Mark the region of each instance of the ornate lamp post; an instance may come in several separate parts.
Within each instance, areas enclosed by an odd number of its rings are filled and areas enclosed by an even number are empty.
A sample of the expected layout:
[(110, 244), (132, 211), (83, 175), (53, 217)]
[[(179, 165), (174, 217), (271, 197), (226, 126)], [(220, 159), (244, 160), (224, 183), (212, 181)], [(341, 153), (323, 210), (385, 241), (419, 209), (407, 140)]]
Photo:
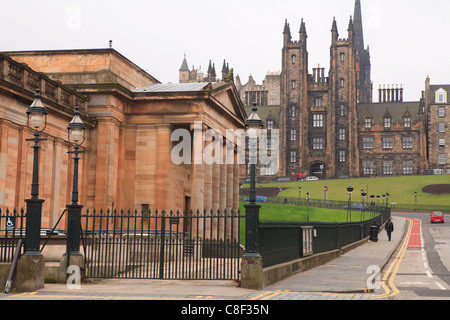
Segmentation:
[(373, 194), (370, 195), (371, 200), (371, 204), (372, 218), (374, 217), (375, 203), (375, 199), (374, 201), (375, 195)]
[(257, 106), (255, 102), (252, 109), (252, 113), (247, 120), (246, 125), (247, 134), (249, 138), (250, 186), (250, 194), (249, 199), (250, 203), (244, 206), (246, 211), (246, 250), (244, 256), (247, 257), (260, 257), (258, 250), (258, 238), (259, 216), (259, 210), (261, 206), (256, 204), (256, 197), (255, 184), (256, 174), (257, 152), (257, 143), (260, 131), (263, 127), (263, 123), (257, 113)]
[(309, 212), (309, 198), (310, 200), (309, 192), (307, 192), (307, 198), (306, 196), (307, 204), (307, 219), (308, 223), (310, 221)]
[(24, 249), (24, 255), (41, 255), (39, 246), (40, 244), (40, 234), (43, 199), (39, 199), (39, 151), (40, 147), (38, 142), (47, 140), (39, 138), (39, 137), (46, 127), (47, 121), (47, 111), (41, 100), (40, 90), (36, 88), (35, 99), (27, 111), (27, 127), (34, 136), (34, 139), (26, 139), (26, 141), (32, 141), (35, 143), (32, 147), (34, 151), (32, 180), (31, 191), (31, 199), (25, 200), (27, 204), (26, 223), (26, 235)]
[(361, 217), (361, 222), (363, 219), (363, 214), (364, 208), (365, 198), (367, 194), (364, 190), (361, 190), (362, 202)]
[(353, 190), (353, 187), (349, 186), (347, 189), (349, 197), (348, 204), (349, 216), (347, 213), (347, 222), (349, 217), (350, 217), (350, 223), (351, 221), (351, 210), (352, 212), (351, 203), (351, 198)]
[(68, 224), (67, 247), (67, 252), (68, 256), (81, 255), (79, 250), (80, 246), (80, 237), (81, 221), (80, 223), (81, 210), (83, 206), (78, 204), (78, 164), (80, 159), (79, 155), (85, 152), (79, 150), (85, 139), (85, 125), (81, 119), (78, 107), (75, 107), (74, 117), (68, 126), (68, 139), (70, 144), (74, 150), (67, 153), (74, 154), (73, 158), (74, 162), (73, 188), (72, 195), (72, 204), (67, 205), (68, 211)]

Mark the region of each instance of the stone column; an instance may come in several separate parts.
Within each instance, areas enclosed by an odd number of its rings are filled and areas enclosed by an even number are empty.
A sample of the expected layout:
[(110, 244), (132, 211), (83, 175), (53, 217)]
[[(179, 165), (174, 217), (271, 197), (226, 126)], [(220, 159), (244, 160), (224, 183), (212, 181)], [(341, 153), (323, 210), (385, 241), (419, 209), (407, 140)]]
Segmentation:
[[(226, 161), (223, 162), (223, 163), (219, 165), (220, 169), (220, 188), (219, 205), (219, 209), (222, 213), (226, 208), (227, 204), (227, 196), (226, 198), (227, 192), (227, 172)], [(226, 150), (226, 146), (224, 143), (223, 148), (223, 154), (225, 155)]]
[[(203, 153), (203, 141), (204, 127), (202, 122), (195, 122), (190, 126), (193, 145), (192, 156), (192, 172), (191, 203), (191, 207), (194, 218), (197, 214), (197, 210), (203, 216), (204, 204), (204, 178), (205, 174), (204, 170)], [(203, 231), (202, 218), (199, 222), (199, 230), (197, 230), (197, 222), (193, 219), (189, 221), (191, 223), (190, 227), (194, 236), (198, 232), (200, 236), (203, 234), (202, 229)], [(188, 216), (191, 213), (187, 213)]]
[(155, 207), (159, 210), (166, 210), (167, 215), (170, 211), (170, 206), (173, 201), (171, 201), (173, 197), (172, 193), (170, 172), (171, 158), (171, 139), (170, 135), (172, 130), (171, 125), (167, 124), (157, 124), (156, 127), (157, 140), (156, 161), (156, 176), (155, 183), (156, 181), (155, 190)]

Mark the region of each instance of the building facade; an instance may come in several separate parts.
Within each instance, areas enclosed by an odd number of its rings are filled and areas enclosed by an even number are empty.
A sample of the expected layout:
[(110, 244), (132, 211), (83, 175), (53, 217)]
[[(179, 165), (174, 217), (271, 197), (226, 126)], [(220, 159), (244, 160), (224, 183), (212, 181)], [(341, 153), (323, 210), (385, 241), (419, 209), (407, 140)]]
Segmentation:
[(425, 85), (424, 98), (425, 102), (424, 111), (426, 118), (426, 123), (428, 134), (427, 140), (428, 150), (428, 160), (430, 169), (438, 170), (434, 173), (439, 173), (450, 174), (450, 149), (448, 144), (450, 143), (450, 99), (449, 95), (450, 91), (450, 85), (432, 85), (428, 76)]
[[(180, 141), (173, 139), (173, 133), (180, 128), (189, 133), (189, 138), (198, 142), (191, 151), (192, 156), (211, 143), (203, 137), (208, 129), (213, 129), (226, 137), (225, 129), (243, 129), (245, 121), (245, 112), (233, 83), (224, 82), (176, 84), (163, 84), (113, 49), (10, 52), (1, 54), (0, 65), (0, 183), (3, 187), (0, 193), (0, 208), (21, 208), (28, 197), (31, 181), (32, 153), (31, 144), (24, 140), (30, 136), (26, 127), (26, 111), (34, 98), (34, 89), (41, 88), (43, 102), (49, 113), (47, 127), (43, 134), (47, 141), (43, 142), (40, 151), (40, 195), (44, 200), (42, 227), (52, 227), (70, 200), (73, 161), (68, 153), (67, 126), (73, 116), (74, 107), (79, 106), (87, 128), (84, 146), (86, 151), (80, 162), (80, 203), (87, 209), (113, 209), (188, 210), (218, 210), (238, 208), (239, 164), (223, 161), (210, 164), (191, 162), (173, 163), (172, 151)], [(236, 158), (236, 141), (223, 141), (219, 148), (225, 149), (231, 145), (231, 151)]]
[(402, 90), (393, 86), (391, 88), (379, 89), (380, 102), (368, 104), (361, 103), (357, 105), (358, 117), (358, 146), (360, 157), (360, 169), (359, 176), (366, 177), (409, 175), (421, 175), (427, 167), (426, 129), (424, 123), (423, 100), (416, 102), (402, 102)]
[[(344, 39), (339, 38), (336, 21), (333, 20), (331, 33), (330, 70), (327, 76), (324, 69), (319, 66), (312, 69), (313, 73), (309, 75), (306, 24), (302, 21), (300, 29), (299, 41), (293, 41), (291, 36), (290, 27), (286, 20), (284, 31), (284, 44), (282, 58), (280, 126), (281, 130), (280, 163), (279, 172), (280, 176), (294, 177), (299, 173), (307, 172), (312, 175), (318, 175), (323, 178), (331, 178), (343, 176), (355, 177), (359, 175), (359, 151), (357, 147), (358, 134), (357, 129), (357, 104), (358, 93), (363, 91), (358, 85), (359, 81), (357, 52), (355, 48), (355, 28), (351, 18), (348, 28), (348, 38)], [(345, 139), (338, 139), (341, 134), (345, 134)], [(292, 134), (297, 138), (291, 139)], [(364, 91), (370, 91), (369, 87)]]

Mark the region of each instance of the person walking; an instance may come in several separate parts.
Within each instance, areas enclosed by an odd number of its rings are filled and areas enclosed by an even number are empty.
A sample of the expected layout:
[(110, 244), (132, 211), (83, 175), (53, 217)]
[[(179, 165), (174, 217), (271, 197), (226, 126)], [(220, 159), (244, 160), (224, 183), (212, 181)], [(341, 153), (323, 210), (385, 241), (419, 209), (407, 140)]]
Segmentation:
[(392, 221), (392, 220), (391, 216), (386, 223), (385, 229), (387, 233), (388, 239), (390, 242), (391, 240), (391, 235), (394, 230), (394, 225)]

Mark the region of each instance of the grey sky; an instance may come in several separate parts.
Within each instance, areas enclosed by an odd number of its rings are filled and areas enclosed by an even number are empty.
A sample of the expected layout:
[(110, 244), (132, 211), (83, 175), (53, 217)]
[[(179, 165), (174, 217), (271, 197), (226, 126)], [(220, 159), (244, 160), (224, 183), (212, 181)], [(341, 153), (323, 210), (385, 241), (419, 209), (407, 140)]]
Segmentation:
[[(210, 58), (216, 65), (216, 70), (219, 75), (224, 58), (246, 84), (250, 72), (257, 82), (261, 83), (267, 71), (280, 71), (284, 21), (288, 18), (293, 39), (297, 41), (301, 18), (305, 20), (308, 36), (309, 70), (319, 64), (328, 70), (332, 19), (336, 16), (340, 37), (346, 38), (348, 22), (354, 8), (354, 0), (229, 0), (225, 2), (213, 0), (167, 0), (163, 1), (121, 0), (15, 0), (2, 4), (2, 18), (0, 22), (0, 51), (63, 49), (83, 49), (108, 47), (108, 41), (113, 39), (113, 47), (118, 51), (162, 82), (178, 82), (178, 70), (186, 53), (189, 66), (201, 67), (206, 72)], [(450, 29), (450, 0), (361, 0), (363, 16), (365, 44), (370, 46), (372, 62), (372, 78), (374, 86), (374, 101), (378, 100), (377, 91), (379, 84), (402, 84), (405, 89), (405, 101), (419, 100), (426, 77), (430, 76), (432, 84), (450, 84), (450, 42), (448, 36)]]

